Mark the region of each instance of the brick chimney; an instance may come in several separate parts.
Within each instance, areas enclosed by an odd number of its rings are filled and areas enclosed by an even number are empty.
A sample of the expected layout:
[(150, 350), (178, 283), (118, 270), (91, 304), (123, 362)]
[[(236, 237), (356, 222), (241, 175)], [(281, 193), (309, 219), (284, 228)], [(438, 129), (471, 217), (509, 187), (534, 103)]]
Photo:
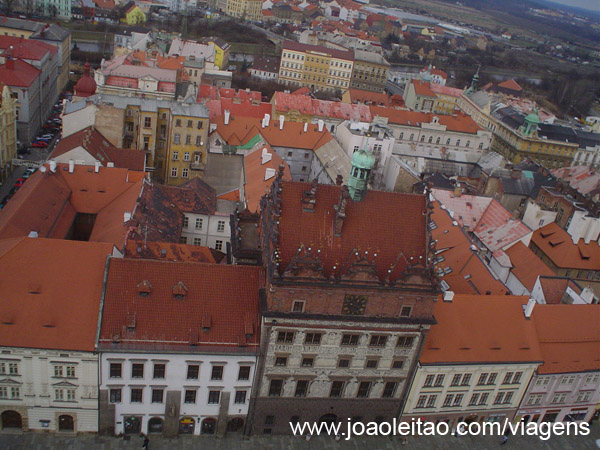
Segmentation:
[(338, 186), (342, 186), (343, 182), (343, 176), (340, 174), (338, 174), (336, 178), (336, 185)]
[(344, 185), (341, 190), (338, 204), (333, 206), (336, 212), (334, 220), (334, 236), (341, 236), (344, 220), (346, 216), (345, 211), (347, 202), (350, 197), (348, 186)]

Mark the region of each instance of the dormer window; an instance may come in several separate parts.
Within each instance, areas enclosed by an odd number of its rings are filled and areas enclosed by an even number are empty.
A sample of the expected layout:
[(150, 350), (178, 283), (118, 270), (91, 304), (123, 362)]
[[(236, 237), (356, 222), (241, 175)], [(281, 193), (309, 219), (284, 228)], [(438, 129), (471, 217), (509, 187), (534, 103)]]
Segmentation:
[(174, 285), (172, 290), (174, 299), (180, 300), (184, 299), (186, 294), (187, 294), (187, 288), (184, 283), (180, 281), (175, 285)]
[(144, 280), (137, 285), (139, 297), (148, 297), (152, 291), (152, 286), (149, 280)]

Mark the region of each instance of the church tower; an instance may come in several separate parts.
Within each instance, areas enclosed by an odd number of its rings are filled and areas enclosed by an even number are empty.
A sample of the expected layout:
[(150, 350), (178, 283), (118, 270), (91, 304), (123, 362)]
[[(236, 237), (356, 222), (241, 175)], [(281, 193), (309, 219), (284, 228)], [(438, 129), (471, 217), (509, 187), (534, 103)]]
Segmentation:
[(354, 201), (361, 201), (365, 196), (367, 189), (367, 184), (369, 179), (370, 173), (374, 166), (375, 162), (375, 157), (371, 152), (366, 149), (361, 149), (354, 152), (352, 156), (352, 166), (348, 183), (349, 192), (351, 197)]

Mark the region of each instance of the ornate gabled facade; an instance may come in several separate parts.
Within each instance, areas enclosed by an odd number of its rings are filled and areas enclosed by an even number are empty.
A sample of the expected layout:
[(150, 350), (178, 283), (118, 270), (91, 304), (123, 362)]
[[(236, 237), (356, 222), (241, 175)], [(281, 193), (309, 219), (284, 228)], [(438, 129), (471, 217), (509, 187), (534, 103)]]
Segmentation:
[(279, 175), (261, 202), (262, 219), (259, 228), (268, 288), (262, 315), (262, 361), (257, 369), (257, 382), (252, 401), (248, 431), (254, 433), (291, 434), (289, 422), (302, 421), (391, 420), (399, 414), (415, 364), (427, 330), (435, 321), (432, 315), (434, 300), (437, 296), (437, 281), (431, 267), (431, 257), (435, 249), (430, 243), (427, 227), (431, 210), (427, 196), (368, 191), (356, 202), (338, 178), (337, 186), (282, 181)]

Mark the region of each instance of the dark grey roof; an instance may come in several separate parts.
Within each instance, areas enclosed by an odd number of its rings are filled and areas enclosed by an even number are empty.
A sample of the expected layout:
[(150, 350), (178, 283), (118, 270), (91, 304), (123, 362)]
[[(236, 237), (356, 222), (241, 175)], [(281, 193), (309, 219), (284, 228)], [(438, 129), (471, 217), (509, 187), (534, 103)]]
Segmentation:
[(39, 30), (45, 26), (45, 23), (15, 18), (7, 17), (2, 17), (0, 20), (0, 26), (10, 28), (31, 31), (35, 32)]
[(202, 179), (216, 190), (217, 196), (234, 190), (240, 188), (243, 172), (243, 155), (236, 154), (232, 155), (213, 153), (208, 153), (207, 158), (207, 162), (204, 175)]
[(35, 32), (30, 38), (46, 41), (56, 41), (61, 42), (65, 40), (71, 34), (70, 30), (61, 26), (57, 24), (50, 24), (47, 28), (45, 27)]
[[(508, 194), (526, 196), (533, 198), (537, 197), (540, 187), (552, 187), (556, 186), (557, 182), (556, 178), (549, 174), (545, 175), (542, 173), (537, 171), (539, 166), (536, 164), (527, 163), (527, 168), (522, 170), (518, 179), (515, 179), (509, 176), (500, 178), (502, 185), (503, 191)], [(518, 165), (514, 168), (519, 168)]]
[(451, 190), (454, 189), (454, 183), (448, 178), (444, 175), (438, 172), (437, 172), (432, 175), (413, 185), (413, 192), (423, 192), (426, 187), (430, 182), (434, 188)]
[(517, 129), (524, 123), (525, 119), (524, 115), (516, 110), (515, 108), (507, 106), (502, 106), (492, 111), (492, 116), (499, 120), (513, 129)]

